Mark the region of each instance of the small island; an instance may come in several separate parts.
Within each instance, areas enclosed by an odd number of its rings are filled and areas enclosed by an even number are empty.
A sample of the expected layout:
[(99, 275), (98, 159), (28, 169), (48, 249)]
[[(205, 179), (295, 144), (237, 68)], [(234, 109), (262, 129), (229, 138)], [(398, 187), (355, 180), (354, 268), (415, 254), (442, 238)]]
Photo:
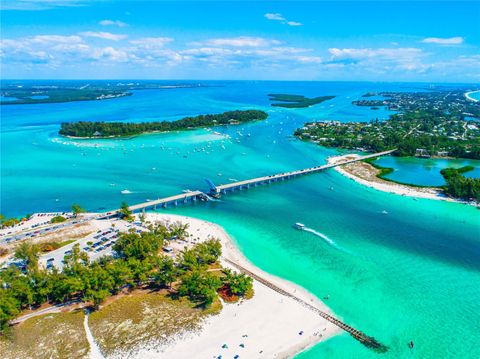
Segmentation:
[(39, 82), (8, 81), (1, 84), (0, 93), (1, 97), (0, 101), (0, 105), (19, 105), (28, 104), (59, 103), (81, 101), (107, 100), (134, 95), (131, 91), (146, 90), (165, 90), (183, 88), (192, 88), (205, 87), (205, 85), (189, 83), (170, 83), (150, 81), (130, 82), (93, 81), (86, 83), (83, 81), (71, 80), (73, 81), (62, 81), (46, 84)]
[(88, 101), (113, 99), (132, 95), (131, 92), (107, 89), (83, 88), (50, 88), (46, 89), (40, 88), (21, 88), (19, 89), (6, 90), (1, 92), (2, 96), (9, 99), (0, 101), (0, 105), (15, 105), (30, 104), (53, 103), (59, 103), (77, 101)]
[(288, 108), (303, 108), (312, 106), (334, 98), (336, 96), (323, 96), (311, 98), (306, 97), (301, 95), (283, 94), (269, 94), (270, 101), (282, 101), (279, 103), (272, 103), (271, 106), (281, 107)]
[(173, 121), (132, 123), (114, 122), (104, 122), (84, 121), (68, 123), (62, 123), (59, 132), (60, 135), (75, 138), (105, 138), (124, 137), (156, 132), (161, 132), (176, 131), (223, 125), (232, 125), (261, 120), (265, 120), (268, 116), (267, 112), (256, 110), (238, 110), (234, 111), (229, 111), (219, 114), (213, 114), (201, 115), (193, 117), (186, 117), (182, 119)]

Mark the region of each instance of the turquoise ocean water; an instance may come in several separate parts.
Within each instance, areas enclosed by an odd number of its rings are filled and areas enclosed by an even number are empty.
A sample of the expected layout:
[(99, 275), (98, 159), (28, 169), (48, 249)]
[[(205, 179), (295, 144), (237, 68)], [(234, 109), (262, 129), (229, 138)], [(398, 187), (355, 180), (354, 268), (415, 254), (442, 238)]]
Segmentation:
[[(352, 106), (350, 102), (368, 91), (421, 89), (422, 85), (402, 84), (293, 82), (201, 82), (211, 86), (182, 89), (136, 91), (134, 96), (106, 101), (2, 107), (1, 148), (1, 212), (9, 216), (38, 211), (66, 210), (76, 201), (91, 211), (114, 208), (123, 200), (133, 203), (170, 195), (185, 189), (206, 189), (205, 177), (221, 183), (320, 164), (337, 151), (323, 148), (290, 138), (294, 129), (311, 120), (361, 121), (388, 118), (389, 112)], [(221, 201), (167, 209), (171, 213), (194, 216), (216, 222), (225, 227), (249, 259), (263, 269), (299, 284), (321, 297), (329, 295), (327, 303), (339, 317), (389, 346), (391, 350), (381, 356), (389, 358), (463, 358), (480, 357), (480, 210), (464, 205), (426, 200), (415, 200), (366, 188), (332, 171), (240, 192), (224, 197)], [(104, 140), (74, 141), (58, 137), (59, 122), (80, 120), (135, 121), (175, 119), (188, 115), (250, 108), (264, 109), (271, 115), (267, 121), (232, 127), (215, 129), (231, 138), (201, 130), (179, 133), (142, 136), (127, 140)], [(298, 358), (367, 358), (380, 356), (365, 348), (346, 335), (341, 335), (300, 354)], [(337, 95), (335, 99), (307, 109), (270, 108), (267, 93), (290, 93), (310, 96)], [(426, 165), (422, 160), (410, 159), (408, 163), (394, 163), (399, 173), (417, 167), (422, 181), (440, 179), (424, 169), (443, 165)], [(294, 230), (291, 225), (299, 221), (332, 239), (333, 244), (311, 234)], [(409, 340), (416, 342), (413, 351), (407, 348)], [(120, 194), (125, 189), (132, 191), (128, 196)]]

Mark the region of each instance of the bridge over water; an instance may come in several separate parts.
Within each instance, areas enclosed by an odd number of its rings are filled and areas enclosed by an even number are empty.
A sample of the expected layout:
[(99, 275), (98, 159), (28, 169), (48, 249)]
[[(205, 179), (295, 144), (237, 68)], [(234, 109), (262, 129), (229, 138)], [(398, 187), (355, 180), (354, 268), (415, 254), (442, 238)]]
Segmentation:
[[(232, 191), (246, 189), (257, 186), (291, 179), (301, 176), (314, 173), (355, 162), (390, 154), (396, 150), (390, 150), (381, 152), (338, 161), (329, 164), (298, 170), (250, 179), (217, 186), (210, 183), (211, 189), (210, 194), (214, 195), (219, 194), (226, 194)], [(258, 276), (236, 263), (224, 258), (228, 262), (241, 271), (274, 290), (282, 294), (290, 297), (308, 307), (327, 320), (338, 326), (364, 345), (380, 353), (386, 352), (388, 348), (373, 338), (315, 307)], [(185, 193), (179, 194), (168, 197), (133, 205), (128, 208), (132, 211), (144, 211), (151, 208), (164, 207), (203, 200), (208, 200), (209, 196), (203, 192), (199, 191), (193, 191)], [(54, 225), (35, 231), (35, 235), (39, 235), (66, 227), (67, 226), (96, 219), (110, 218), (119, 214), (120, 209), (112, 211), (98, 214), (70, 222), (66, 222), (59, 225)], [(19, 236), (13, 236), (14, 239), (18, 240), (23, 238), (29, 234), (29, 231)], [(8, 239), (6, 238), (1, 238), (0, 244)]]
[[(322, 171), (335, 167), (359, 161), (391, 154), (395, 149), (349, 159), (341, 160), (334, 163), (298, 170), (249, 179), (216, 186), (210, 189), (216, 193), (209, 192), (210, 195), (225, 194), (235, 191), (272, 183), (289, 180), (297, 177)], [(93, 215), (87, 216), (58, 224), (53, 224), (40, 228), (30, 230), (26, 230), (16, 234), (0, 237), (0, 245), (6, 242), (20, 240), (29, 237), (33, 237), (65, 228), (95, 219), (103, 219), (113, 217), (119, 215), (120, 209), (101, 213)], [(182, 204), (192, 203), (198, 201), (209, 199), (209, 195), (201, 191), (196, 190), (159, 199), (128, 206), (132, 212), (144, 211), (148, 209), (155, 209), (165, 207), (172, 205), (176, 206)]]
[[(326, 170), (331, 168), (390, 154), (396, 149), (381, 152), (344, 160), (324, 165), (298, 170), (244, 180), (221, 185), (215, 186), (214, 190), (219, 194), (226, 194), (236, 190), (240, 190), (281, 181), (289, 180), (301, 176)], [(132, 211), (136, 211), (148, 209), (156, 209), (159, 207), (166, 207), (169, 205), (177, 205), (185, 203), (208, 199), (205, 193), (200, 191), (193, 191), (176, 195), (156, 200), (146, 202), (130, 206), (129, 209)], [(118, 210), (109, 213), (109, 216), (118, 214)]]

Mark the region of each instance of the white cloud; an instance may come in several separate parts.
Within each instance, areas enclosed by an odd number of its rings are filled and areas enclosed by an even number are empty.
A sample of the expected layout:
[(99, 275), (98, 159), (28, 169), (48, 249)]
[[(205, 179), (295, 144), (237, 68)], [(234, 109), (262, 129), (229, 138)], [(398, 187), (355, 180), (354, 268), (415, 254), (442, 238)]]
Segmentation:
[(129, 25), (121, 21), (117, 20), (112, 20), (106, 19), (100, 21), (99, 24), (103, 26), (110, 26), (125, 27)]
[(118, 62), (125, 62), (129, 60), (129, 56), (127, 52), (123, 50), (119, 50), (112, 47), (104, 47), (106, 48), (95, 49), (92, 55), (92, 58), (98, 60), (104, 60)]
[(322, 59), (321, 57), (313, 56), (300, 56), (296, 57), (296, 60), (302, 63), (315, 63), (319, 64), (322, 63)]
[(267, 13), (263, 16), (269, 20), (280, 21), (286, 21), (286, 19), (279, 13)]
[(284, 24), (291, 26), (301, 26), (304, 25), (300, 22), (294, 21), (290, 21), (285, 18), (282, 14), (278, 13), (268, 13), (264, 14), (264, 16), (266, 19), (274, 21), (278, 21)]
[(341, 49), (337, 48), (327, 49), (332, 56), (328, 64), (342, 64), (351, 69), (358, 69), (363, 68), (366, 72), (377, 73), (375, 74), (388, 73), (398, 71), (405, 71), (422, 73), (430, 69), (431, 65), (422, 61), (429, 55), (418, 48), (345, 48)]
[(241, 37), (225, 38), (219, 38), (209, 39), (201, 42), (197, 42), (191, 43), (191, 45), (208, 46), (220, 46), (243, 47), (259, 47), (268, 46), (274, 44), (280, 44), (281, 42), (277, 40), (272, 40), (259, 37), (239, 36)]
[(118, 41), (126, 38), (129, 36), (122, 34), (115, 34), (108, 32), (100, 32), (86, 31), (88, 32), (83, 32), (79, 34), (83, 36), (90, 37), (99, 38), (107, 40)]
[(173, 39), (168, 37), (146, 37), (148, 38), (143, 38), (132, 40), (130, 42), (131, 44), (146, 48), (158, 48), (163, 47), (167, 44), (173, 41)]
[(458, 45), (463, 43), (465, 38), (461, 37), (440, 38), (438, 37), (427, 37), (420, 42), (424, 43), (428, 43), (444, 45)]
[(0, 4), (0, 10), (28, 10), (32, 11), (49, 9), (59, 7), (75, 7), (82, 6), (86, 5), (87, 1), (85, 0), (3, 0)]
[(44, 44), (61, 43), (65, 43), (70, 44), (75, 43), (79, 43), (83, 41), (81, 37), (76, 35), (67, 36), (59, 35), (37, 35), (30, 38), (28, 40), (34, 43)]
[(379, 48), (375, 49), (367, 48), (345, 48), (341, 49), (337, 48), (329, 48), (328, 50), (331, 55), (335, 58), (348, 59), (355, 59), (370, 58), (375, 57), (392, 59), (416, 57), (423, 55), (423, 50), (416, 48)]

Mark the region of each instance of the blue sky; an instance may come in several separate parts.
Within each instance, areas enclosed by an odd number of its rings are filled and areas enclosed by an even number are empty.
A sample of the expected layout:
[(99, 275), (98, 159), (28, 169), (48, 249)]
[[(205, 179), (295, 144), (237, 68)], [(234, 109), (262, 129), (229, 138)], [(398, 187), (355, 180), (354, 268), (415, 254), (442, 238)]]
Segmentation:
[(2, 78), (41, 78), (64, 79), (83, 78), (211, 79), (399, 81), (480, 82), (480, 2), (476, 1), (331, 1), (187, 1), (31, 0), (1, 0), (1, 64)]

